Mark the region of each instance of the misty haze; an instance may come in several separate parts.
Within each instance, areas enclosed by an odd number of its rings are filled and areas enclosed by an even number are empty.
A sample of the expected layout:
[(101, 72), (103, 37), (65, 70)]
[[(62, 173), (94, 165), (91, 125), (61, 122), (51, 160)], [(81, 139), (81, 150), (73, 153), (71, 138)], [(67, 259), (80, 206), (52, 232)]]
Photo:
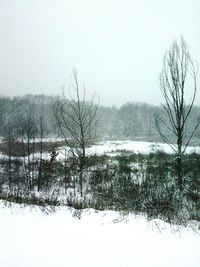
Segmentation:
[(33, 0), (0, 0), (0, 203), (0, 267), (7, 267), (96, 266), (179, 267), (199, 267), (200, 200), (200, 82), (198, 70), (200, 61), (199, 47), (200, 3), (194, 0), (170, 0), (166, 2), (157, 0), (108, 0), (75, 0)]

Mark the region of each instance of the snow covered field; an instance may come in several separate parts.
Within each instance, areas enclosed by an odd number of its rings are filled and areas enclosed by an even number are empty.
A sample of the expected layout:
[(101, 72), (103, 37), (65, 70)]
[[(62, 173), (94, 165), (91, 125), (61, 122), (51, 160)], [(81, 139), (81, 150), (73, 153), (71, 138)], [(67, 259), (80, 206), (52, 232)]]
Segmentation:
[[(122, 150), (131, 151), (135, 153), (140, 153), (147, 154), (151, 152), (159, 151), (161, 150), (167, 153), (173, 153), (173, 152), (172, 148), (168, 145), (163, 143), (147, 142), (137, 141), (103, 141), (105, 142), (100, 142), (96, 145), (92, 146), (89, 151), (94, 154), (94, 153), (99, 154), (110, 153), (114, 152), (118, 150)], [(191, 146), (187, 148), (186, 152), (189, 153), (195, 152), (198, 153), (200, 152), (200, 148), (198, 147), (193, 147)]]
[[(105, 141), (99, 142), (86, 150), (89, 155), (95, 154), (99, 155), (106, 154), (111, 155), (109, 156), (115, 155), (121, 151), (125, 151), (137, 153), (148, 154), (152, 152), (161, 151), (163, 151), (167, 153), (174, 153), (174, 152), (170, 146), (166, 144), (162, 143), (149, 142), (139, 141), (130, 141), (132, 140), (122, 141), (119, 140), (115, 141)], [(186, 153), (200, 153), (200, 147), (198, 146), (190, 146), (186, 148)], [(65, 158), (65, 148), (61, 146), (58, 150), (59, 153), (57, 159), (62, 160)], [(44, 152), (43, 155), (43, 159), (49, 159), (50, 157), (50, 152)], [(50, 141), (52, 142), (61, 141), (61, 139), (57, 139), (53, 138), (55, 139), (47, 139), (44, 141)], [(6, 158), (6, 156), (1, 154), (0, 157), (2, 158)], [(35, 153), (35, 157), (39, 157), (39, 153)], [(68, 151), (68, 149), (66, 146), (66, 150)]]
[(167, 224), (157, 220), (149, 222), (143, 217), (137, 217), (129, 215), (127, 218), (120, 217), (118, 213), (110, 211), (96, 212), (92, 210), (83, 211), (81, 220), (74, 218), (67, 207), (58, 208), (55, 213), (45, 214), (37, 207), (24, 207), (17, 204), (12, 204), (11, 208), (2, 206), (4, 205), (0, 201), (0, 266), (5, 267), (117, 267), (200, 267), (200, 235), (189, 229), (183, 228), (179, 231), (172, 230)]
[[(120, 151), (127, 151), (137, 153), (148, 154), (152, 152), (161, 151), (163, 151), (167, 153), (174, 153), (174, 152), (170, 146), (166, 144), (162, 143), (149, 142), (135, 141), (129, 141), (131, 140), (125, 141), (121, 141), (117, 140), (119, 141), (103, 141), (98, 143), (87, 149), (88, 154), (92, 154), (103, 155), (101, 154), (115, 155)], [(186, 153), (200, 153), (200, 147), (198, 146), (190, 146), (186, 148)], [(65, 152), (65, 148), (60, 148), (59, 151), (58, 159), (64, 159)], [(46, 152), (44, 157), (48, 158), (49, 156)]]

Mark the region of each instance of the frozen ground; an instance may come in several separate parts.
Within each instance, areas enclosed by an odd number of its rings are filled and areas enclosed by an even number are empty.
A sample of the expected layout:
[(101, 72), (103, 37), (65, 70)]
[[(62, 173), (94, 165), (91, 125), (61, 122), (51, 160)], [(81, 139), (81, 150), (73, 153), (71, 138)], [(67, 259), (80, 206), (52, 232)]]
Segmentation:
[[(152, 152), (161, 151), (163, 151), (167, 153), (174, 153), (172, 149), (169, 145), (161, 143), (150, 142), (132, 141), (103, 141), (105, 142), (100, 142), (88, 149), (87, 150), (88, 154), (92, 154), (103, 155), (101, 154), (115, 155), (120, 151), (130, 151), (136, 153), (148, 154)], [(186, 149), (186, 153), (194, 153), (192, 152), (200, 153), (200, 147), (196, 146), (197, 147), (191, 146)], [(60, 148), (59, 151), (58, 159), (62, 159), (64, 158), (65, 150), (64, 148)], [(50, 156), (46, 154), (46, 158)]]
[[(146, 154), (153, 152), (159, 151), (163, 151), (167, 153), (174, 153), (172, 149), (169, 145), (161, 143), (150, 142), (132, 141), (104, 141), (98, 143), (87, 149), (87, 153), (91, 155), (92, 154), (103, 155), (101, 154), (115, 155), (121, 151), (130, 151), (130, 152)], [(198, 146), (190, 146), (186, 149), (186, 153), (200, 153), (200, 147)], [(65, 149), (66, 148), (62, 147), (58, 149), (59, 153), (57, 159), (63, 160), (65, 157)], [(50, 157), (50, 152), (44, 152), (43, 155), (43, 159), (49, 159)], [(59, 139), (53, 139), (54, 142), (58, 141), (62, 141)], [(39, 153), (35, 153), (35, 157), (39, 157)], [(6, 158), (6, 156), (4, 155), (0, 155), (1, 158)], [(44, 141), (53, 141), (48, 139)], [(66, 150), (66, 154), (68, 150), (68, 148), (67, 147)]]
[(88, 210), (83, 212), (81, 220), (73, 217), (69, 209), (65, 207), (59, 208), (55, 213), (45, 214), (41, 212), (39, 208), (33, 207), (32, 209), (15, 204), (10, 208), (6, 207), (0, 201), (0, 266), (3, 267), (135, 267), (200, 267), (200, 235), (189, 229), (182, 229), (178, 231), (173, 230), (166, 224), (157, 220), (153, 222), (147, 222), (144, 217), (129, 216), (125, 218), (120, 218), (118, 213), (109, 211), (99, 212), (92, 210)]
[[(102, 154), (105, 153), (109, 153), (114, 152), (118, 150), (122, 150), (131, 151), (137, 153), (142, 153), (146, 154), (160, 150), (164, 151), (168, 153), (173, 153), (172, 149), (169, 145), (161, 143), (148, 142), (134, 141), (106, 141), (104, 142), (100, 142), (99, 144), (95, 145), (90, 149), (92, 153)], [(186, 151), (188, 153), (195, 152), (199, 153), (200, 151), (199, 147), (188, 147)]]

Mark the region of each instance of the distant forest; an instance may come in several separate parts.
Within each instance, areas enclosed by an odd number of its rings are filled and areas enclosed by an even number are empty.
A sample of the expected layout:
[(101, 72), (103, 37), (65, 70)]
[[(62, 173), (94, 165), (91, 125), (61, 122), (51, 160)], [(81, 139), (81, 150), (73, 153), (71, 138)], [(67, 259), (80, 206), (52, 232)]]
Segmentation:
[[(125, 104), (118, 108), (114, 106), (110, 107), (99, 105), (97, 114), (98, 122), (96, 131), (97, 133), (97, 140), (124, 140), (124, 139), (144, 141), (162, 141), (156, 128), (155, 117), (158, 114), (162, 114), (162, 106), (156, 106), (144, 103), (130, 103)], [(24, 127), (25, 121), (32, 125), (32, 136), (36, 138), (40, 136), (42, 131), (43, 137), (59, 137), (60, 135), (55, 115), (55, 105), (59, 98), (58, 96), (34, 95), (26, 95), (22, 97), (8, 97), (0, 96), (0, 136), (6, 137), (11, 130), (16, 137)], [(192, 111), (187, 128), (188, 134), (192, 126), (198, 119), (200, 112), (200, 108), (196, 105)], [(197, 131), (193, 139), (193, 145), (199, 140), (199, 131)], [(163, 118), (166, 122), (166, 133), (168, 130), (168, 118)]]

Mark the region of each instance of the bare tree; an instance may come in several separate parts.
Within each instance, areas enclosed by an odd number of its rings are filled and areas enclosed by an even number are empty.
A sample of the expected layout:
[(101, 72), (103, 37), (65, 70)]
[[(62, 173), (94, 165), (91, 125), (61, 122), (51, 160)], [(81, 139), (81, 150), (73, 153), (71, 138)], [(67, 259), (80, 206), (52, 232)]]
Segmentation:
[(86, 101), (86, 88), (83, 84), (83, 95), (81, 98), (81, 89), (78, 81), (77, 72), (73, 70), (73, 81), (70, 89), (74, 89), (73, 90), (76, 96), (72, 97), (69, 91), (69, 98), (66, 97), (63, 92), (63, 96), (57, 103), (55, 109), (55, 115), (60, 129), (63, 137), (65, 138), (65, 141), (78, 165), (79, 171), (79, 178), (81, 197), (83, 193), (83, 173), (85, 169), (86, 165), (86, 156), (87, 158), (86, 148), (90, 146), (94, 143), (96, 136), (96, 131), (98, 102), (96, 102), (96, 98), (95, 93), (92, 97), (90, 101)]
[[(197, 88), (197, 84), (196, 80), (197, 76), (197, 70), (191, 56), (187, 45), (183, 38), (181, 38), (180, 42), (175, 41), (166, 53), (164, 57), (163, 66), (159, 81), (161, 91), (164, 97), (165, 102), (163, 105), (162, 103), (164, 116), (156, 116), (156, 125), (159, 133), (163, 140), (173, 149), (176, 154), (176, 159), (177, 183), (180, 190), (182, 190), (183, 184), (182, 161), (182, 157), (200, 123), (199, 119), (189, 133), (186, 130), (187, 123), (193, 107), (196, 95)], [(186, 89), (188, 88), (191, 95), (190, 100), (186, 102)], [(168, 131), (169, 135), (166, 135)]]

